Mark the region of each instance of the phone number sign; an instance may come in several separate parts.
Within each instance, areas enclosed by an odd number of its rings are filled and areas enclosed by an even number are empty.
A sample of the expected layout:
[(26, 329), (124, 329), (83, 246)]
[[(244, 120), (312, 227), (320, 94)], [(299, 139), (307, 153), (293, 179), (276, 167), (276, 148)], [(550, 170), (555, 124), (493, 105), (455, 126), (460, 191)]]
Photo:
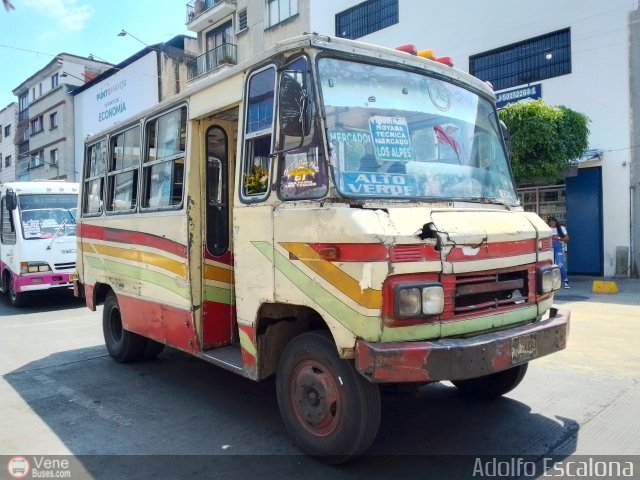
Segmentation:
[(529, 99), (534, 100), (542, 97), (542, 84), (537, 84), (524, 87), (498, 92), (496, 94), (496, 107), (501, 108), (510, 103), (514, 103), (522, 100)]

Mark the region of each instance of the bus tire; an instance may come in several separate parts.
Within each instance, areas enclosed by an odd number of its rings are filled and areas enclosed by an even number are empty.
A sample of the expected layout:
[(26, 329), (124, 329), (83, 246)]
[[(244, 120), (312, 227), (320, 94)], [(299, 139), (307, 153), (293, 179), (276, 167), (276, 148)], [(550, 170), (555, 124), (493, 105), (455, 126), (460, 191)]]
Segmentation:
[(18, 308), (23, 307), (26, 303), (26, 293), (20, 292), (15, 291), (15, 287), (12, 275), (9, 275), (8, 278), (8, 288), (7, 288), (9, 300), (12, 306)]
[(142, 354), (142, 358), (152, 358), (158, 355), (164, 350), (165, 346), (164, 344), (148, 338), (145, 338), (145, 342)]
[(103, 317), (103, 331), (106, 347), (110, 355), (118, 362), (127, 362), (139, 359), (142, 357), (145, 345), (145, 338), (135, 333), (128, 331), (123, 327), (119, 305), (115, 293), (109, 292), (104, 302)]
[(528, 363), (526, 363), (500, 372), (480, 377), (465, 380), (451, 381), (463, 394), (471, 397), (488, 400), (497, 398), (509, 392), (518, 386), (525, 376), (528, 367)]
[(339, 358), (333, 341), (327, 332), (314, 331), (301, 334), (290, 341), (282, 353), (277, 370), (276, 385), (278, 404), (285, 427), (302, 451), (328, 464), (339, 464), (363, 453), (374, 441), (380, 425), (381, 409), (380, 391), (378, 385), (369, 382), (356, 371), (352, 362)]

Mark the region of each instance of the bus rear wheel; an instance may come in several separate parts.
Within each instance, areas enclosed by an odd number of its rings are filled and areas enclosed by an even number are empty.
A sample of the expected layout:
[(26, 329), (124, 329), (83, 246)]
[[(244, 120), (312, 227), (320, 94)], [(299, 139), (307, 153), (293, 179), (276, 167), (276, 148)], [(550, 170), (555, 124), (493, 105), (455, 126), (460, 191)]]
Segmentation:
[(26, 303), (26, 294), (23, 292), (17, 292), (15, 288), (13, 277), (10, 274), (8, 277), (8, 295), (11, 305), (18, 308), (24, 306)]
[(528, 367), (528, 363), (526, 363), (500, 372), (476, 378), (465, 380), (451, 381), (463, 394), (468, 396), (487, 400), (497, 398), (507, 393), (515, 388), (520, 384), (524, 377)]
[(143, 356), (145, 345), (145, 338), (135, 333), (126, 330), (123, 326), (119, 305), (115, 293), (110, 292), (105, 299), (103, 313), (103, 331), (106, 347), (110, 355), (118, 362), (127, 362), (139, 359)]
[(278, 404), (286, 429), (304, 452), (326, 463), (339, 464), (363, 453), (374, 441), (379, 428), (381, 413), (381, 404), (379, 386), (369, 382), (356, 371), (352, 363), (339, 358), (334, 343), (326, 332), (307, 332), (291, 340), (281, 355), (277, 371), (276, 384)]

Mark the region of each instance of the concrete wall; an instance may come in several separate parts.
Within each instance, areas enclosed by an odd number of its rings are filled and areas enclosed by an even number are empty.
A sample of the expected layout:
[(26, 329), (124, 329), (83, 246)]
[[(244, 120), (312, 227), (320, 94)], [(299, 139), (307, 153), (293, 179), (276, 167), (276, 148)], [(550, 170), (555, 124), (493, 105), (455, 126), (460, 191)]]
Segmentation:
[[(360, 41), (392, 47), (412, 42), (419, 49), (433, 49), (437, 55), (451, 55), (457, 68), (468, 71), (469, 56), (565, 28), (571, 28), (572, 74), (542, 81), (542, 98), (550, 105), (563, 105), (585, 114), (592, 120), (589, 148), (602, 150), (604, 226), (604, 275), (609, 276), (616, 274), (616, 247), (631, 247), (631, 220), (630, 169), (633, 150), (631, 144), (638, 144), (638, 130), (630, 136), (631, 111), (630, 59), (637, 75), (639, 54), (630, 52), (630, 12), (638, 8), (638, 0), (613, 0), (604, 3), (598, 0), (539, 0), (535, 2), (514, 2), (507, 0), (494, 0), (490, 3), (466, 0), (442, 4), (420, 0), (400, 0), (398, 24), (363, 37)], [(360, 3), (362, 0), (311, 0), (310, 6), (311, 31), (335, 36), (335, 14)], [(633, 24), (636, 46), (638, 22)]]
[[(17, 160), (17, 149), (14, 143), (14, 139), (18, 121), (17, 107), (17, 103), (13, 102), (0, 110), (0, 133), (1, 137), (0, 144), (0, 162), (1, 166), (0, 175), (0, 184), (15, 180), (15, 167)], [(11, 157), (11, 166), (5, 167), (5, 158), (10, 155)], [(11, 134), (5, 138), (5, 128), (10, 125)]]
[(640, 7), (629, 14), (630, 36), (630, 49), (629, 53), (632, 126), (630, 133), (631, 153), (631, 161), (632, 229), (631, 260), (632, 274), (636, 277), (640, 276)]

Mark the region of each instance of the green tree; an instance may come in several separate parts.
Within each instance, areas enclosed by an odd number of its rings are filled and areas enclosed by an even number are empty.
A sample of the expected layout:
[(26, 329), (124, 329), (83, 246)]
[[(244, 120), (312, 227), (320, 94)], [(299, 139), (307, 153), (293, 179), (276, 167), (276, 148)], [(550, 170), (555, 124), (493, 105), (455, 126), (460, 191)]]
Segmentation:
[(539, 99), (534, 101), (524, 101), (510, 104), (499, 111), (500, 118), (508, 127), (511, 144), (511, 154), (514, 176), (517, 182), (539, 179), (553, 181), (563, 178), (568, 168), (576, 163), (577, 159), (587, 150), (590, 120), (587, 116), (563, 106), (549, 106)]

